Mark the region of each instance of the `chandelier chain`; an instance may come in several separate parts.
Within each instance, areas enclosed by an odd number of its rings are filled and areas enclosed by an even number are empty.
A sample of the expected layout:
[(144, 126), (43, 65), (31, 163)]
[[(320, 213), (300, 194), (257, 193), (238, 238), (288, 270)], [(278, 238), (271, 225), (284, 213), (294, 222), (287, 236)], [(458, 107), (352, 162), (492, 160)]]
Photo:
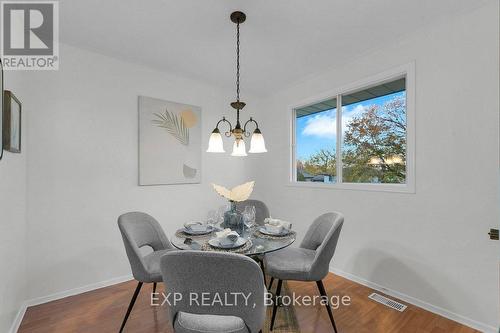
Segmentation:
[(236, 77), (237, 95), (237, 100), (239, 103), (240, 99), (240, 23), (237, 23), (237, 45), (236, 49), (237, 57), (237, 73)]

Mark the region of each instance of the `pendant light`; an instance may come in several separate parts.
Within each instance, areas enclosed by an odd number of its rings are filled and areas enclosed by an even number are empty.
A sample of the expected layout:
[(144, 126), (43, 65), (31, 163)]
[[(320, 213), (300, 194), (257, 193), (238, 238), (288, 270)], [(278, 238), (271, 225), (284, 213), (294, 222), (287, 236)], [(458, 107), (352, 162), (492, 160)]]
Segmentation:
[(236, 111), (236, 125), (234, 126), (224, 117), (218, 121), (215, 128), (210, 135), (207, 152), (214, 153), (224, 153), (223, 140), (218, 126), (222, 123), (227, 123), (230, 130), (224, 133), (226, 137), (234, 136), (234, 142), (231, 156), (247, 156), (246, 148), (244, 138), (250, 136), (250, 132), (247, 131), (247, 127), (251, 122), (256, 126), (251, 137), (249, 153), (262, 153), (267, 152), (264, 139), (256, 121), (251, 117), (245, 123), (242, 129), (240, 119), (240, 111), (245, 107), (246, 103), (240, 101), (240, 24), (246, 20), (246, 16), (243, 12), (237, 11), (231, 14), (230, 18), (232, 22), (236, 24), (236, 33), (237, 37), (236, 50), (236, 101), (230, 104)]

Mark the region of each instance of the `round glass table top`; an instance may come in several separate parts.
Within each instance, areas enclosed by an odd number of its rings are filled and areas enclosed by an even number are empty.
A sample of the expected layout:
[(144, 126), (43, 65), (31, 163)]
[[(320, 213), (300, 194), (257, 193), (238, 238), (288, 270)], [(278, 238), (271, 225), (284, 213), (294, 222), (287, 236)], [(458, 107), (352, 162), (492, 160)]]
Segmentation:
[[(240, 236), (251, 241), (251, 243), (238, 249), (228, 249), (223, 251), (237, 253), (250, 256), (263, 254), (279, 250), (289, 246), (296, 240), (296, 234), (293, 230), (289, 235), (281, 237), (269, 236), (264, 235), (255, 230), (247, 230)], [(171, 238), (171, 242), (177, 249), (184, 250), (193, 250), (216, 251), (220, 251), (220, 249), (214, 249), (207, 245), (209, 240), (216, 237), (214, 232), (204, 235), (189, 236), (179, 231)]]

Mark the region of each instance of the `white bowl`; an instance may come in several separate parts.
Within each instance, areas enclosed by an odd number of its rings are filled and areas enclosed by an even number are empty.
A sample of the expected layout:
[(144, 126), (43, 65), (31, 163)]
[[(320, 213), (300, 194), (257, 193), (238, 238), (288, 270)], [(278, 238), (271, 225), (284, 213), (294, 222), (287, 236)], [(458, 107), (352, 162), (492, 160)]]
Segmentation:
[(270, 233), (277, 234), (281, 234), (283, 230), (283, 226), (275, 226), (267, 224), (265, 224), (265, 230), (269, 232)]

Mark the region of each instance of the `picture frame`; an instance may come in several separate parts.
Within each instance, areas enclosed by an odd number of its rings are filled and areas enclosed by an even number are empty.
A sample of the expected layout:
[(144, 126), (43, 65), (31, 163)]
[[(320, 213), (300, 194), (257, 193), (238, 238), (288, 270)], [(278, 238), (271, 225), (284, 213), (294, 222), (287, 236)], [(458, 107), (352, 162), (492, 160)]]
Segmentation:
[(1, 58), (0, 61), (0, 160), (2, 159), (3, 155), (3, 114), (4, 102), (3, 104), (4, 96), (3, 75), (3, 64)]
[(5, 90), (3, 97), (3, 149), (10, 152), (15, 153), (21, 153), (21, 143), (22, 105), (18, 98), (9, 90)]
[(201, 132), (202, 126), (202, 108), (198, 106), (139, 95), (138, 100), (139, 122), (139, 186), (185, 184), (201, 184), (202, 142)]

